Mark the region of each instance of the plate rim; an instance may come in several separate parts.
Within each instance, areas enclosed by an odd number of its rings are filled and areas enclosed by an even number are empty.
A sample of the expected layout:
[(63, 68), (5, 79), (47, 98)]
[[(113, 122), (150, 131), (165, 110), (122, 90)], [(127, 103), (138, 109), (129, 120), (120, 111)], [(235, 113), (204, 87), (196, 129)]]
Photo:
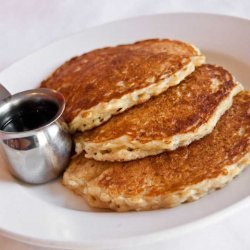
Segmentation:
[(30, 53), (26, 55), (19, 58), (0, 70), (0, 75), (5, 71), (9, 70), (12, 67), (29, 57), (44, 49), (46, 49), (51, 46), (55, 44), (64, 40), (95, 28), (99, 28), (103, 26), (108, 25), (119, 22), (127, 21), (144, 18), (148, 18), (157, 16), (176, 15), (189, 15), (212, 16), (217, 17), (228, 18), (246, 22), (250, 22), (250, 19), (232, 15), (228, 14), (223, 14), (198, 11), (197, 12), (193, 11), (188, 12), (188, 11), (179, 11), (175, 12), (160, 12), (155, 14), (141, 15), (118, 19), (110, 21), (105, 22), (100, 24), (92, 25), (81, 30), (76, 32), (73, 32), (67, 35), (60, 38), (57, 38), (52, 41), (47, 43), (39, 48), (35, 49)]
[[(14, 233), (7, 230), (0, 229), (0, 235), (5, 237), (11, 239), (34, 246), (45, 247), (53, 247), (58, 249), (71, 250), (81, 250), (83, 246), (84, 249), (99, 250), (111, 249), (115, 249), (118, 247), (124, 247), (141, 246), (168, 239), (172, 239), (181, 235), (192, 232), (210, 225), (214, 223), (222, 220), (233, 214), (236, 210), (238, 211), (242, 209), (246, 206), (248, 207), (247, 203), (250, 202), (250, 196), (249, 196), (227, 207), (195, 221), (187, 223), (183, 225), (174, 227), (169, 229), (160, 230), (156, 232), (147, 234), (140, 236), (124, 238), (120, 239), (100, 241), (96, 245), (90, 246), (82, 245), (85, 243), (77, 243), (69, 241), (49, 241), (37, 238)], [(130, 244), (125, 244), (123, 243), (128, 240), (130, 240)]]
[[(250, 202), (250, 195), (237, 202), (227, 207), (202, 218), (196, 220), (192, 222), (187, 223), (183, 225), (174, 227), (170, 229), (164, 229), (153, 233), (145, 234), (140, 236), (123, 238), (110, 240), (103, 240), (94, 245), (84, 245), (84, 242), (79, 243), (68, 241), (56, 241), (58, 240), (49, 241), (42, 239), (27, 236), (11, 232), (7, 230), (0, 229), (0, 235), (5, 237), (11, 239), (30, 245), (44, 247), (52, 247), (57, 249), (70, 250), (81, 250), (84, 246), (84, 249), (95, 250), (100, 250), (115, 249), (123, 247), (141, 246), (154, 243), (160, 241), (174, 238), (189, 232), (189, 233), (205, 227), (224, 219), (236, 212), (244, 208), (249, 206), (246, 204)], [(128, 239), (130, 241), (128, 245), (127, 243)]]

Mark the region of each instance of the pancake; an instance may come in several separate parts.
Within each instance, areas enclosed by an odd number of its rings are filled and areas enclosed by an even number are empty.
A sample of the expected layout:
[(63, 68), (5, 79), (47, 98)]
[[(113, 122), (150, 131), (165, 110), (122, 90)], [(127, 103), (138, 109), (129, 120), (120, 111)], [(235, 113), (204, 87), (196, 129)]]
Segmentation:
[(63, 181), (64, 185), (71, 189), (76, 193), (84, 197), (92, 207), (109, 208), (116, 211), (143, 210), (149, 210), (176, 206), (184, 202), (194, 201), (202, 197), (210, 192), (223, 187), (242, 171), (250, 162), (250, 92), (245, 91), (237, 95), (231, 108), (222, 117), (211, 134), (185, 147), (180, 148), (175, 151), (165, 153), (155, 156), (151, 156), (143, 159), (127, 162), (100, 162), (93, 160), (86, 159), (83, 154), (78, 155), (72, 160), (68, 169), (64, 174)]
[(221, 67), (212, 65), (205, 64), (199, 67), (179, 85), (168, 89), (168, 90), (160, 95), (113, 118), (106, 123), (92, 130), (76, 136), (76, 153), (86, 151), (86, 157), (101, 161), (127, 161), (142, 158), (151, 155), (155, 155), (167, 150), (174, 150), (181, 146), (185, 146), (196, 140), (201, 138), (211, 132), (218, 121), (225, 111), (231, 107), (233, 98), (242, 88), (241, 84), (235, 82), (232, 75)]
[(66, 105), (64, 117), (72, 133), (77, 130), (84, 131), (100, 125), (109, 119), (112, 115), (120, 113), (133, 106), (146, 101), (152, 97), (158, 95), (171, 86), (176, 85), (194, 70), (196, 66), (200, 65), (205, 61), (205, 57), (201, 54), (199, 50), (193, 46), (182, 42), (165, 39), (152, 39), (131, 44), (98, 49), (71, 59), (58, 68), (49, 78), (41, 83), (41, 87), (54, 89), (61, 92), (64, 96), (66, 100)]

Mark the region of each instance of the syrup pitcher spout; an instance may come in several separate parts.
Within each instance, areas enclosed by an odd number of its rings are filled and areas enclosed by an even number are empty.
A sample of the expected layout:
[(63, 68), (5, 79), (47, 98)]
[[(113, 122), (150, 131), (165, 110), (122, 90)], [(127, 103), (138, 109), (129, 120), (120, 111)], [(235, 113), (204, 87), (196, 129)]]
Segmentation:
[(0, 86), (0, 101), (2, 101), (7, 98), (11, 96), (11, 94), (1, 83)]

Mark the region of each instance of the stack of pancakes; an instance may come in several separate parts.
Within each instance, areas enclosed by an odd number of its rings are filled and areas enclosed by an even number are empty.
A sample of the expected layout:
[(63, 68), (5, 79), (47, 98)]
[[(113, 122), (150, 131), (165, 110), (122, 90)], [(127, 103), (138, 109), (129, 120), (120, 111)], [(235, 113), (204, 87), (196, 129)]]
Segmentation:
[(74, 137), (76, 154), (72, 158), (70, 164), (63, 177), (63, 184), (76, 193), (84, 197), (92, 207), (109, 208), (116, 211), (149, 210), (176, 206), (184, 202), (197, 200), (209, 192), (221, 188), (243, 170), (250, 162), (250, 91), (243, 91), (242, 85), (226, 70), (219, 66), (205, 64), (205, 56), (194, 46), (183, 42), (165, 39), (152, 39), (125, 45), (98, 49), (72, 59), (61, 66), (46, 80), (40, 86), (58, 90), (63, 94), (66, 100), (65, 118)]

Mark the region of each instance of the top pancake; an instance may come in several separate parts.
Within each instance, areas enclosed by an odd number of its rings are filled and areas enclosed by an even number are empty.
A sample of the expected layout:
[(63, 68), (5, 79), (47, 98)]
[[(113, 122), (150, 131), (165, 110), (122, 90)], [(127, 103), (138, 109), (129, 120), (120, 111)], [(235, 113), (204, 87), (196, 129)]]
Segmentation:
[(173, 150), (181, 146), (187, 145), (211, 132), (219, 119), (231, 105), (233, 97), (242, 89), (241, 85), (235, 82), (231, 74), (221, 67), (206, 64), (199, 67), (180, 84), (170, 88), (165, 92), (158, 96), (121, 114), (114, 117), (106, 123), (92, 130), (76, 136), (76, 150), (78, 154), (83, 150), (87, 151), (86, 157), (102, 161), (127, 161), (161, 153), (166, 150)]
[(160, 94), (169, 87), (177, 84), (184, 78), (193, 71), (195, 66), (203, 63), (205, 59), (200, 53), (199, 50), (188, 44), (179, 41), (152, 39), (131, 44), (105, 48), (95, 50), (69, 60), (60, 67), (46, 80), (41, 83), (41, 87), (51, 88), (60, 91), (64, 96), (66, 100), (66, 108), (64, 114), (66, 120), (69, 124), (71, 131), (79, 130), (83, 131), (99, 125), (110, 118), (113, 115), (121, 112), (139, 103), (145, 102), (152, 96)]
[(84, 195), (92, 206), (99, 207), (110, 208), (118, 211), (137, 210), (145, 210), (176, 206), (182, 202), (195, 200), (203, 196), (209, 192), (222, 187), (234, 177), (242, 171), (250, 162), (250, 92), (245, 91), (237, 95), (232, 106), (222, 117), (211, 134), (193, 143), (186, 147), (183, 147), (171, 152), (166, 152), (156, 156), (152, 156), (142, 159), (123, 163), (115, 162), (100, 162), (86, 159), (83, 154), (76, 156), (72, 161), (64, 176), (63, 182), (65, 185), (79, 194)]

